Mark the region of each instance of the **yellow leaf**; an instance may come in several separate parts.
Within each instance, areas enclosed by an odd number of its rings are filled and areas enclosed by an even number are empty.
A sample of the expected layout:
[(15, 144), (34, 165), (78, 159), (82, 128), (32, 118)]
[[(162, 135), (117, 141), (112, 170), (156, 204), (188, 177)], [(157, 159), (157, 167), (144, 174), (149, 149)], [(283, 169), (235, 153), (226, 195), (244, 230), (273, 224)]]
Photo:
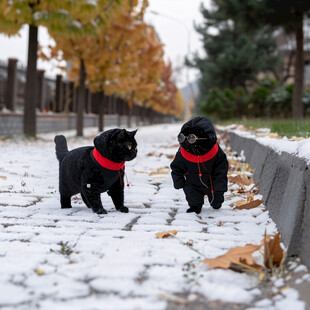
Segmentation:
[(177, 231), (175, 230), (170, 230), (172, 231), (162, 232), (156, 233), (156, 237), (159, 238), (167, 238), (177, 234)]
[(7, 177), (5, 176), (0, 176), (0, 179), (7, 180)]
[(42, 275), (46, 273), (42, 270), (40, 269), (35, 269), (35, 271), (38, 275)]

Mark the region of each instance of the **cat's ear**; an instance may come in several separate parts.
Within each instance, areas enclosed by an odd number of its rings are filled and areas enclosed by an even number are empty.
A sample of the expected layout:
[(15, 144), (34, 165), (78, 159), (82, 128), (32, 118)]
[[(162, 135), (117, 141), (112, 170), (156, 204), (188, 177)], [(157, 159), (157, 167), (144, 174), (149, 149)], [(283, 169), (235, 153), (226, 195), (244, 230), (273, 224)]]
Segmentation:
[(128, 130), (127, 132), (130, 138), (134, 137), (137, 132), (138, 129), (135, 130), (130, 132)]
[(127, 134), (125, 129), (122, 129), (117, 135), (117, 141), (121, 141), (126, 139), (127, 138)]
[(99, 135), (95, 137), (94, 141), (94, 145), (97, 150), (99, 150), (103, 148), (104, 146), (104, 139), (101, 139), (103, 138)]

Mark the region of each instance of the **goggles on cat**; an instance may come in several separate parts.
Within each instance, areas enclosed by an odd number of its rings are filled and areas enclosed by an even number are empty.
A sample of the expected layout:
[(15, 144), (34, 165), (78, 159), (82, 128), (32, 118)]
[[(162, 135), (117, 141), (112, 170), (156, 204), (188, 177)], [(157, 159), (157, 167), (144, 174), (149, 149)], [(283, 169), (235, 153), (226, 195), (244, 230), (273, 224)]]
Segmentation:
[(178, 142), (181, 143), (183, 143), (187, 138), (187, 140), (190, 144), (194, 144), (197, 140), (207, 140), (207, 138), (199, 138), (195, 135), (194, 134), (190, 134), (187, 136), (186, 137), (183, 133), (179, 133), (178, 138)]

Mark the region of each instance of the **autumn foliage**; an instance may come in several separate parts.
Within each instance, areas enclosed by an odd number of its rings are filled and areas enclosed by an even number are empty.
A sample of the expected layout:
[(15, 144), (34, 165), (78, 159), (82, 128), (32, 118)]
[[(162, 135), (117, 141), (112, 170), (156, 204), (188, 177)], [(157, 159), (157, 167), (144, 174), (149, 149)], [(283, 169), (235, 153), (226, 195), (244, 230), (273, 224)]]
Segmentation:
[[(181, 115), (183, 108), (183, 98), (172, 79), (172, 67), (170, 63), (165, 64), (163, 57), (164, 56), (163, 45), (159, 40), (153, 27), (145, 23), (143, 17), (148, 1), (126, 0), (113, 10), (111, 15), (104, 24), (97, 27), (95, 35), (75, 36), (69, 39), (65, 36), (50, 32), (56, 42), (56, 46), (50, 46), (50, 57), (71, 62), (69, 77), (79, 84), (79, 79), (81, 59), (84, 61), (87, 75), (85, 80), (92, 92), (103, 91), (108, 95), (115, 95), (126, 100), (131, 108), (134, 103), (151, 107), (159, 113)], [(47, 56), (41, 53), (42, 58)]]

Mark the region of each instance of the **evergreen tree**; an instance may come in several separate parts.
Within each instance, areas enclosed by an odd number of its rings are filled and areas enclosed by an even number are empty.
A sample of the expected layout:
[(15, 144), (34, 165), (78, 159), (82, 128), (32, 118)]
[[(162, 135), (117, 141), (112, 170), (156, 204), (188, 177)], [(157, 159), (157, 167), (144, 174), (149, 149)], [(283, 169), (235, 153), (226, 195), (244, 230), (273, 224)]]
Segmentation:
[(223, 89), (228, 88), (232, 89), (242, 85), (245, 89), (249, 82), (257, 81), (257, 75), (262, 72), (273, 71), (277, 63), (275, 53), (276, 46), (270, 32), (266, 27), (258, 30), (252, 30), (246, 29), (242, 23), (227, 18), (222, 9), (222, 2), (213, 1), (213, 10), (208, 10), (202, 6), (201, 9), (204, 19), (203, 25), (196, 26), (196, 31), (201, 35), (206, 56), (201, 57), (196, 54), (192, 63), (188, 62), (186, 63), (196, 67), (201, 71), (200, 89), (202, 97), (206, 94), (209, 88), (216, 87)]
[(302, 98), (304, 79), (304, 35), (303, 22), (306, 16), (310, 17), (310, 1), (302, 0), (262, 0), (258, 1), (254, 0), (227, 0), (223, 1), (217, 0), (213, 1), (222, 7), (222, 15), (231, 20), (242, 22), (245, 27), (256, 29), (269, 25), (275, 28), (282, 27), (287, 33), (294, 33), (296, 42), (295, 63), (295, 76), (292, 106), (292, 112), (293, 118), (302, 118), (304, 115), (304, 108)]

